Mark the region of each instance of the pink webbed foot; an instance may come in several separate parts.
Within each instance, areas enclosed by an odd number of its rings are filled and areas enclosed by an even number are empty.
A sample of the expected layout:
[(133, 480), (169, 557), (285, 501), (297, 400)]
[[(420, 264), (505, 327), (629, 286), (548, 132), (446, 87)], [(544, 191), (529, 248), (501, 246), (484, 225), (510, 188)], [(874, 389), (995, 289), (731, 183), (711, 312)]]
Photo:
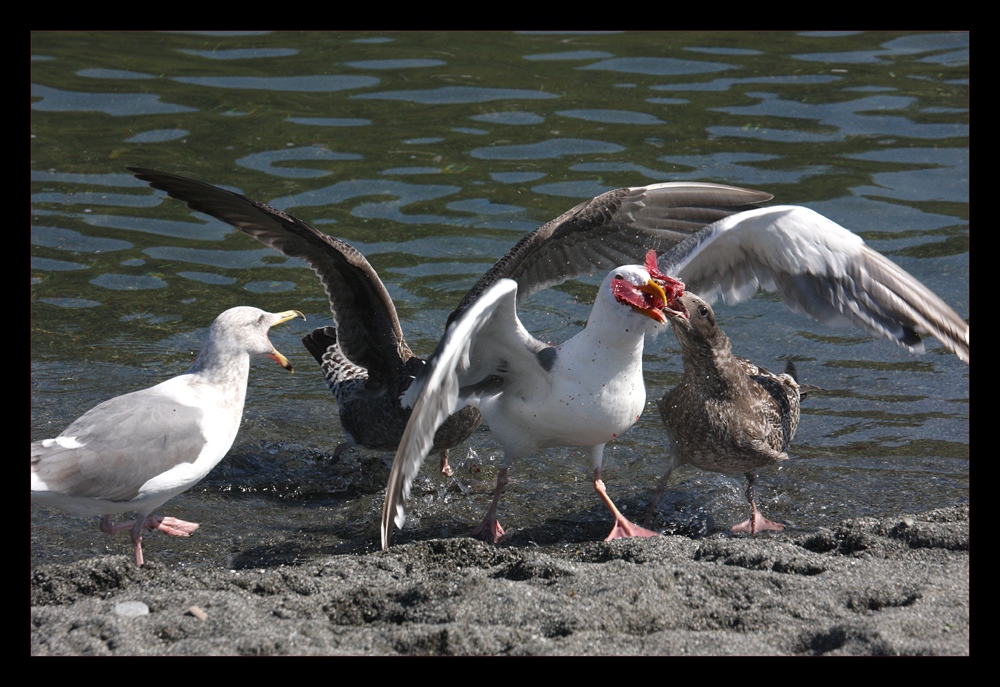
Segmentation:
[(620, 520), (616, 520), (615, 524), (609, 534), (604, 541), (609, 541), (621, 538), (644, 537), (656, 537), (661, 536), (659, 533), (649, 530), (637, 525), (622, 517)]
[(754, 536), (759, 531), (784, 531), (785, 525), (765, 519), (760, 513), (755, 503), (754, 484), (758, 475), (751, 473), (747, 473), (748, 485), (746, 492), (746, 497), (752, 509), (752, 513), (751, 518), (732, 527), (730, 531), (734, 533), (747, 532)]
[(159, 530), (171, 536), (189, 536), (199, 528), (200, 524), (185, 521), (174, 518), (155, 515), (150, 515), (141, 521), (133, 520), (122, 523), (114, 524), (110, 515), (104, 515), (100, 522), (100, 531), (109, 534), (114, 534), (125, 531), (129, 531), (137, 566), (141, 567), (144, 563), (144, 559), (141, 546), (142, 538), (142, 529)]
[(762, 516), (758, 510), (754, 507), (754, 513), (752, 518), (735, 525), (731, 529), (731, 533), (747, 533), (754, 535), (759, 531), (782, 531), (786, 528), (784, 524), (779, 523), (768, 520)]
[(494, 518), (486, 517), (473, 532), (472, 536), (495, 546), (500, 539), (505, 534), (504, 530), (498, 521)]
[(145, 519), (143, 525), (146, 529), (155, 530), (159, 530), (171, 536), (189, 536), (201, 526), (197, 523), (189, 522), (170, 517), (151, 515)]
[(508, 483), (508, 467), (503, 467), (498, 473), (497, 481), (491, 506), (487, 514), (481, 523), (474, 531), (472, 536), (483, 540), (491, 544), (495, 545), (505, 533), (498, 521), (497, 514), (499, 499), (504, 489)]
[(453, 471), (449, 464), (448, 459), (448, 450), (444, 450), (441, 455), (441, 459), (440, 470), (441, 474), (445, 477), (453, 477)]
[(659, 533), (646, 529), (631, 522), (623, 516), (607, 495), (605, 486), (599, 475), (599, 471), (595, 471), (594, 487), (597, 492), (615, 519), (615, 523), (610, 533), (604, 540), (608, 541), (621, 538), (644, 537), (652, 537), (661, 536)]

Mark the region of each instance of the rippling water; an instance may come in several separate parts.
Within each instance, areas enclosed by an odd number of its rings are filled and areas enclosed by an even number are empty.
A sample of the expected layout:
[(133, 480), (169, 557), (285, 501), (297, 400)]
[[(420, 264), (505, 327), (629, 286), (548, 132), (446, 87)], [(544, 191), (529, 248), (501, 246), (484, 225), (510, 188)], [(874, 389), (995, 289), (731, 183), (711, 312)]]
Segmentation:
[[(161, 511), (204, 525), (188, 542), (153, 533), (144, 542), (147, 560), (180, 565), (264, 565), (377, 546), (379, 508), (390, 455), (357, 450), (333, 466), (327, 458), (343, 437), (333, 400), (300, 337), (331, 320), (324, 294), (312, 271), (133, 179), (124, 167), (141, 166), (192, 176), (282, 208), (357, 246), (379, 271), (397, 305), (408, 342), (419, 355), (432, 351), (448, 314), (476, 279), (522, 235), (590, 196), (616, 187), (672, 180), (715, 181), (770, 191), (778, 203), (807, 205), (850, 228), (928, 285), (965, 318), (969, 299), (968, 155), (969, 35), (960, 33), (313, 34), (35, 33), (32, 39), (32, 439), (51, 437), (99, 401), (185, 371), (215, 315), (233, 305), (302, 310), (308, 317), (273, 330), (271, 339), (298, 369), (291, 376), (264, 358), (253, 364), (243, 428), (230, 455), (200, 484)], [(859, 516), (918, 511), (968, 501), (969, 368), (932, 341), (922, 357), (850, 329), (832, 329), (791, 313), (776, 298), (766, 295), (737, 306), (717, 305), (717, 314), (737, 353), (775, 369), (794, 359), (802, 381), (826, 389), (808, 398), (788, 463), (757, 481), (764, 513), (801, 532)], [(516, 544), (567, 542), (604, 536), (611, 520), (592, 490), (588, 464), (570, 449), (553, 449), (514, 466), (499, 516)], [(633, 518), (645, 511), (665, 462), (666, 438), (652, 401), (681, 377), (676, 341), (669, 332), (648, 343), (645, 364), (649, 407), (638, 424), (605, 451), (605, 479), (613, 499)], [(427, 462), (400, 539), (469, 534), (488, 506), (501, 453), (485, 426), (453, 458), (458, 482), (442, 480)], [(655, 524), (662, 530), (701, 535), (745, 518), (742, 480), (686, 467), (676, 472)], [(92, 521), (32, 506), (32, 560), (60, 561), (129, 550), (127, 537), (106, 538)], [(599, 276), (537, 294), (522, 311), (523, 322), (540, 338), (560, 343), (585, 324)]]

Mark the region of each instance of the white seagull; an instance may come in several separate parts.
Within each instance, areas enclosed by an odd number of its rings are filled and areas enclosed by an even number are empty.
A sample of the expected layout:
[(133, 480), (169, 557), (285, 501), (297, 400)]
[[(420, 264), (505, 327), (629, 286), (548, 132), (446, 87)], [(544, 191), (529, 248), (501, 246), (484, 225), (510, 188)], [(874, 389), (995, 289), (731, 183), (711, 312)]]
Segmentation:
[[(143, 566), (142, 529), (159, 530), (174, 536), (190, 536), (200, 525), (151, 513), (159, 506), (198, 483), (227, 454), (235, 439), (242, 419), (251, 355), (266, 355), (291, 372), (292, 364), (272, 346), (266, 335), (270, 327), (303, 315), (293, 310), (273, 314), (252, 307), (235, 307), (220, 314), (214, 321), (196, 359), (186, 373), (152, 387), (115, 397), (89, 410), (55, 438), (31, 443), (31, 497), (34, 502), (78, 515), (101, 516), (100, 530), (109, 534), (130, 531), (137, 566)], [(136, 520), (114, 525), (111, 514), (136, 511)]]
[[(320, 327), (304, 337), (302, 342), (318, 362), (329, 387), (338, 404), (339, 418), (347, 437), (333, 452), (334, 461), (355, 444), (373, 449), (395, 450), (411, 411), (400, 406), (399, 399), (425, 361), (412, 353), (404, 337), (395, 307), (381, 279), (365, 257), (351, 245), (322, 232), (292, 215), (237, 193), (178, 175), (142, 168), (129, 168), (138, 178), (184, 202), (193, 209), (226, 222), (285, 255), (305, 260), (323, 283), (337, 327)], [(478, 410), (470, 406), (447, 420), (435, 436), (434, 448), (441, 453), (441, 470), (449, 476), (448, 450), (468, 438), (482, 420)]]
[(650, 250), (645, 266), (627, 265), (613, 270), (602, 282), (585, 329), (560, 346), (550, 346), (529, 335), (516, 314), (518, 284), (506, 278), (495, 282), (453, 320), (437, 349), (402, 401), (413, 405), (413, 414), (405, 431), (389, 477), (381, 525), (382, 547), (387, 549), (393, 521), (400, 528), (404, 521), (403, 501), (430, 446), (428, 441), (439, 424), (455, 409), (467, 404), (476, 404), (505, 452), (491, 507), (474, 534), (494, 544), (505, 533), (497, 520), (497, 507), (511, 463), (548, 446), (578, 446), (590, 459), (595, 489), (616, 521), (607, 539), (657, 535), (626, 520), (608, 496), (600, 474), (605, 444), (629, 428), (639, 417), (646, 403), (641, 361), (645, 334), (655, 332), (666, 320), (664, 309), (681, 286), (655, 269), (655, 253)]

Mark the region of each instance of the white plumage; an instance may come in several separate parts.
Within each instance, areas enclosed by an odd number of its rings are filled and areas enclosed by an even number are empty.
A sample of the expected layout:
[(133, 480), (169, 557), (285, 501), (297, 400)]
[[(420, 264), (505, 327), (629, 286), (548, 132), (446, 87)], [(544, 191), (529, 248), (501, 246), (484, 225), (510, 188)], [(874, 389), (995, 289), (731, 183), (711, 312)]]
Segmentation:
[[(253, 307), (236, 307), (221, 313), (212, 325), (197, 358), (187, 372), (155, 386), (110, 399), (89, 410), (55, 438), (34, 442), (31, 446), (31, 495), (34, 502), (79, 515), (102, 516), (101, 530), (109, 534), (130, 530), (137, 565), (142, 566), (141, 529), (158, 529), (174, 536), (189, 536), (199, 525), (151, 514), (157, 507), (196, 484), (225, 456), (235, 440), (241, 420), (248, 378), (250, 355), (267, 355), (291, 372), (290, 362), (274, 349), (267, 337), (269, 327), (303, 315), (295, 310), (271, 314)], [(135, 521), (114, 525), (110, 517), (113, 513), (137, 511)]]
[(430, 441), (441, 422), (458, 407), (475, 403), (505, 451), (492, 506), (475, 534), (494, 542), (504, 533), (495, 516), (510, 464), (548, 446), (574, 446), (589, 456), (596, 490), (616, 520), (609, 538), (655, 534), (627, 522), (607, 496), (600, 473), (605, 444), (629, 428), (638, 418), (646, 402), (641, 362), (645, 334), (654, 332), (665, 319), (662, 310), (667, 301), (662, 280), (656, 280), (645, 267), (633, 265), (616, 268), (602, 283), (585, 329), (560, 346), (550, 347), (529, 335), (516, 315), (517, 285), (509, 280), (497, 281), (454, 320), (422, 374), (411, 386), (403, 403), (413, 403), (414, 409), (395, 458), (388, 485), (382, 520), (382, 546), (387, 548), (392, 524), (403, 525), (403, 503), (418, 469), (430, 449)]

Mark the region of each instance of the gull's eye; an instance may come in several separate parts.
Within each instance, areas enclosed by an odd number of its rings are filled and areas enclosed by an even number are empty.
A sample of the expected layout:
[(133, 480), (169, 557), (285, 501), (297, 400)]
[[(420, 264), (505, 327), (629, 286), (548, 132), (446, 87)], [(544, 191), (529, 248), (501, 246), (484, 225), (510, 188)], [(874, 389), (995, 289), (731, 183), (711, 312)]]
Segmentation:
[(616, 274), (614, 278), (617, 279), (622, 280), (625, 278), (620, 274)]
[(708, 310), (706, 306), (702, 305), (698, 307), (698, 312), (700, 316), (704, 317), (708, 315)]

